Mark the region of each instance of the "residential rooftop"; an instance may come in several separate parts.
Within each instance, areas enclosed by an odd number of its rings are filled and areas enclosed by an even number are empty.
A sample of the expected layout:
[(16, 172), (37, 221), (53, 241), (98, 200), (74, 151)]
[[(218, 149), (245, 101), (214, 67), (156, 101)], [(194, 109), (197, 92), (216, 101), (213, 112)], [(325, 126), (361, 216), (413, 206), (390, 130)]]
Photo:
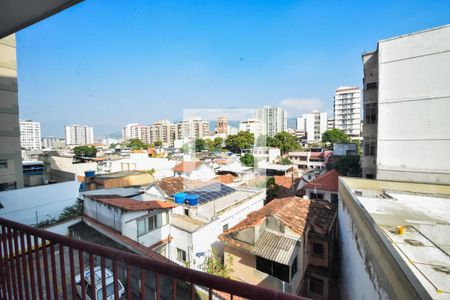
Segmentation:
[(334, 169), (320, 175), (310, 182), (305, 185), (304, 188), (307, 189), (315, 189), (320, 190), (337, 192), (338, 190), (338, 179), (341, 174), (337, 171)]
[[(450, 292), (450, 186), (360, 179), (341, 177), (341, 182), (351, 190), (358, 205), (369, 218), (369, 225), (374, 226), (377, 232), (385, 243), (388, 250), (404, 262), (400, 266), (405, 265), (420, 282), (433, 299), (448, 299)], [(400, 233), (399, 228), (404, 228), (404, 233)]]
[(175, 205), (171, 203), (156, 200), (150, 201), (141, 201), (123, 197), (121, 197), (118, 195), (97, 195), (93, 196), (87, 196), (91, 199), (113, 207), (119, 208), (128, 211), (142, 211), (158, 209), (166, 209), (175, 207)]

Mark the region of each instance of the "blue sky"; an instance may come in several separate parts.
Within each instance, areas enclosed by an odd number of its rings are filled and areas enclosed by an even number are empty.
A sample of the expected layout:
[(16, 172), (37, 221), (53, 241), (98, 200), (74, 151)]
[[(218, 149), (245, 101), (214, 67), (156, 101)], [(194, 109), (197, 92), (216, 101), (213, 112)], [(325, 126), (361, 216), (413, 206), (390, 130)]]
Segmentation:
[(84, 123), (93, 125), (96, 135), (117, 132), (128, 122), (149, 124), (158, 119), (181, 119), (185, 108), (249, 108), (269, 105), (286, 107), (289, 118), (316, 108), (331, 112), (334, 91), (338, 86), (361, 85), (362, 79), (361, 53), (375, 49), (378, 40), (450, 23), (450, 1), (363, 1), (265, 1), (261, 0), (251, 1), (118, 1), (88, 0), (61, 13), (17, 33), (20, 117), (41, 121), (43, 135), (63, 136), (63, 126), (68, 123)]

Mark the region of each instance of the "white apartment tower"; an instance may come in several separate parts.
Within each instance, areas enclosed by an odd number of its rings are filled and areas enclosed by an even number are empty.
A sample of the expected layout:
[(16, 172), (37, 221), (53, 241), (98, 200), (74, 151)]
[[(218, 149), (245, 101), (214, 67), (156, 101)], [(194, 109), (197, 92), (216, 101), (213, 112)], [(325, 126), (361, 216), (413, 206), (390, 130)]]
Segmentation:
[(446, 185), (450, 184), (450, 159), (447, 158), (450, 144), (450, 25), (443, 26), (379, 41), (377, 50), (371, 53), (363, 54), (364, 76), (364, 109), (363, 156), (362, 163), (363, 177), (385, 180), (430, 183)]
[(182, 121), (176, 125), (175, 135), (175, 139), (179, 140), (188, 139), (194, 140), (209, 136), (210, 131), (209, 126), (209, 122), (202, 119), (198, 117), (193, 117)]
[(93, 127), (87, 126), (85, 125), (73, 124), (71, 125), (66, 125), (65, 128), (65, 139), (66, 145), (80, 145), (93, 144), (94, 140)]
[(336, 91), (334, 99), (334, 128), (340, 129), (342, 130), (353, 139), (358, 139), (361, 134), (361, 105), (360, 101), (361, 93), (360, 89), (357, 87), (339, 87)]
[(304, 132), (306, 137), (306, 141), (309, 143), (320, 141), (323, 133), (327, 130), (328, 126), (328, 114), (325, 112), (321, 112), (317, 110), (307, 114), (303, 114), (302, 117), (297, 118), (297, 130)]
[(266, 106), (262, 108), (256, 109), (255, 114), (256, 119), (260, 120), (262, 128), (262, 133), (270, 137), (272, 137), (277, 133), (287, 130), (287, 112), (279, 107), (274, 107)]
[(172, 147), (174, 142), (176, 125), (167, 120), (161, 120), (154, 123), (154, 124), (150, 126), (150, 143), (153, 143), (157, 141), (160, 141), (164, 147)]
[(20, 140), (21, 148), (28, 150), (39, 150), (42, 148), (41, 141), (41, 131), (39, 122), (34, 122), (30, 120), (19, 120), (20, 130)]
[(0, 122), (1, 126), (0, 137), (0, 191), (14, 189), (23, 187), (23, 174), (20, 141), (18, 97), (17, 72), (16, 49), (16, 42), (15, 35), (11, 35), (0, 40)]
[(122, 130), (122, 135), (123, 141), (127, 141), (131, 139), (138, 139), (144, 143), (149, 144), (150, 142), (150, 126), (145, 125), (141, 125), (137, 123), (130, 123), (132, 124), (127, 124)]
[(247, 131), (253, 133), (255, 137), (259, 136), (261, 134), (262, 130), (261, 121), (257, 119), (251, 118), (244, 121), (241, 121), (239, 125), (239, 131)]
[(135, 126), (139, 126), (139, 124), (137, 123), (131, 123), (129, 124), (128, 124), (122, 128), (122, 139), (124, 142), (132, 138), (132, 128)]

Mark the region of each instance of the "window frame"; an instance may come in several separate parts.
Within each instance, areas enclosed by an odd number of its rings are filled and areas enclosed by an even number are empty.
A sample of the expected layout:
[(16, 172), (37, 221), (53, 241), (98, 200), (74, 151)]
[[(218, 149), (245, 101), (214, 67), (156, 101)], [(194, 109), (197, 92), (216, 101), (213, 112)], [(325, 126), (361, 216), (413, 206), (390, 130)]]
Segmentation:
[[(181, 262), (187, 262), (187, 254), (185, 250), (179, 248), (175, 248), (177, 249), (177, 260)], [(182, 259), (180, 259), (180, 258), (180, 253), (182, 257)]]
[(323, 244), (321, 243), (313, 242), (311, 243), (312, 251), (312, 255), (316, 257), (323, 258), (324, 258), (325, 250), (325, 248)]

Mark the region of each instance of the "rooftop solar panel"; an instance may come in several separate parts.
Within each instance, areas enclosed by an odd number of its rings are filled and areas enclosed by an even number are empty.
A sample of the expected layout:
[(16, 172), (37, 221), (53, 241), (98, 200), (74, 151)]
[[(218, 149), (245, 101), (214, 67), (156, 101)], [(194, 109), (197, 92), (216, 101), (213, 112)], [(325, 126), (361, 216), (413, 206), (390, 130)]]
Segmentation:
[[(184, 192), (185, 194), (190, 195), (194, 194), (199, 196), (199, 203), (201, 204), (206, 203), (219, 198), (223, 197), (236, 191), (235, 189), (220, 183), (212, 183), (212, 184), (185, 191)], [(174, 197), (174, 195), (171, 196)]]

